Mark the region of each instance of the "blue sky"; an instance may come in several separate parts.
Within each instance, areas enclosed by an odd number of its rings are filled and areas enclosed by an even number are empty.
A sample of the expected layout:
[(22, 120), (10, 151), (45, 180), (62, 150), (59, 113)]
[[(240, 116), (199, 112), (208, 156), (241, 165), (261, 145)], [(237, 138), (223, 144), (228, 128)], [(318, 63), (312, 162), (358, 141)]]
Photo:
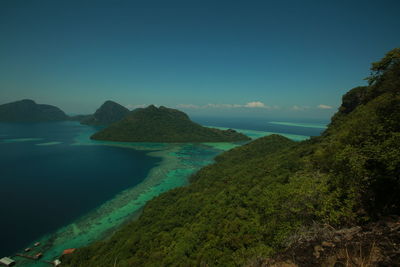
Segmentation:
[(344, 93), (353, 87), (365, 84), (364, 78), (369, 75), (370, 62), (379, 60), (387, 51), (400, 46), (400, 20), (398, 15), (400, 1), (232, 1), (44, 1), (14, 1), (0, 1), (0, 104), (25, 98), (33, 99), (37, 102), (57, 105), (68, 113), (92, 113), (104, 101), (110, 99), (132, 108), (149, 104), (162, 105), (179, 108), (193, 115), (293, 117), (328, 119), (336, 110)]

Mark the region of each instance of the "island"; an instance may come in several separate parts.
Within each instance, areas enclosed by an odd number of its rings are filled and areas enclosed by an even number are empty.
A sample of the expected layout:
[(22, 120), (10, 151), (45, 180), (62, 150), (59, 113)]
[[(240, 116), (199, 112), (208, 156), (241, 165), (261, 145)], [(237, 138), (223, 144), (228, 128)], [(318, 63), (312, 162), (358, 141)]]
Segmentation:
[(82, 124), (90, 125), (105, 126), (109, 125), (120, 120), (124, 117), (129, 113), (129, 109), (128, 109), (121, 105), (113, 101), (107, 100), (99, 107), (93, 115), (83, 116), (76, 119), (81, 121)]
[(44, 104), (38, 104), (34, 101), (29, 99), (22, 100), (0, 105), (0, 122), (39, 122), (58, 121), (62, 121), (70, 119), (60, 108), (50, 105)]
[(250, 140), (250, 138), (231, 129), (225, 130), (221, 130), (202, 126), (190, 120), (187, 114), (178, 110), (169, 108), (162, 106), (158, 107), (151, 105), (146, 108), (140, 108), (132, 111), (121, 120), (103, 129), (91, 136), (92, 139), (97, 140), (119, 141), (126, 142), (153, 142), (172, 143), (195, 142), (226, 142), (245, 141)]

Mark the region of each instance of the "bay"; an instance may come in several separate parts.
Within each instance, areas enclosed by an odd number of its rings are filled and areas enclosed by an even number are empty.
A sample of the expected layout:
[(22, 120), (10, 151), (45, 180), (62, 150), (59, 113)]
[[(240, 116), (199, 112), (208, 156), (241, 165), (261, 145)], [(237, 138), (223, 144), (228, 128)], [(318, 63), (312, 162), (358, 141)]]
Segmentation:
[(26, 246), (32, 241), (47, 233), (52, 232), (86, 213), (125, 189), (134, 186), (142, 181), (150, 170), (160, 162), (159, 158), (146, 156), (146, 152), (107, 146), (71, 146), (75, 136), (84, 130), (93, 130), (88, 127), (71, 122), (62, 122), (58, 123), (0, 123), (0, 226), (1, 232), (0, 255), (8, 255)]

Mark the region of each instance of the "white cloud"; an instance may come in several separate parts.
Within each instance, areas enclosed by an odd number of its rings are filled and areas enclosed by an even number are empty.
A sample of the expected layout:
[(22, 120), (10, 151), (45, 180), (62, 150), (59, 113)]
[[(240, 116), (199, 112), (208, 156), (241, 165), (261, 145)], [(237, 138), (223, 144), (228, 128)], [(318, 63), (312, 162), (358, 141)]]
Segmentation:
[[(289, 109), (296, 111), (303, 111), (305, 110), (314, 109), (313, 107), (307, 106), (294, 105)], [(331, 109), (334, 107), (327, 105), (321, 104), (316, 107), (316, 108), (321, 109)]]
[(303, 110), (303, 108), (299, 106), (295, 105), (290, 108), (293, 110), (298, 110), (296, 111), (300, 110)]
[(236, 104), (216, 104), (210, 103), (202, 107), (207, 108), (233, 108), (237, 106)]
[(196, 109), (200, 108), (199, 106), (192, 104), (180, 104), (176, 105), (177, 108), (190, 109)]
[(138, 108), (144, 108), (150, 105), (146, 104), (139, 104), (133, 105), (129, 104), (125, 106), (127, 108), (131, 110)]
[(311, 108), (309, 107), (311, 106), (303, 106), (295, 105), (290, 108), (292, 110), (299, 111), (303, 111)]
[(317, 108), (322, 109), (331, 109), (334, 107), (327, 105), (321, 104), (317, 106)]
[(268, 108), (268, 106), (267, 106), (263, 103), (259, 101), (252, 101), (254, 102), (249, 102), (244, 105), (244, 107), (251, 108)]
[(192, 109), (202, 109), (211, 108), (222, 109), (243, 108), (254, 108), (275, 109), (279, 109), (279, 107), (277, 106), (271, 107), (266, 105), (262, 102), (258, 101), (252, 101), (254, 102), (249, 102), (245, 104), (221, 104), (209, 103), (205, 105), (200, 105), (202, 106), (191, 104), (180, 104), (176, 105), (177, 108)]

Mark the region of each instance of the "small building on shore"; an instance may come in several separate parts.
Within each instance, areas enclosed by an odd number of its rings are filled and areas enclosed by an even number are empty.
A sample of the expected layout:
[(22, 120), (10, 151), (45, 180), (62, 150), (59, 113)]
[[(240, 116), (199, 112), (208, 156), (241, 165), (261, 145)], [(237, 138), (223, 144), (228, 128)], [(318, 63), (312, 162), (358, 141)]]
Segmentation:
[(11, 266), (15, 265), (15, 261), (13, 259), (6, 257), (4, 257), (0, 259), (0, 265), (7, 266)]
[(43, 255), (44, 254), (40, 252), (36, 254), (35, 257), (36, 259), (40, 259)]

